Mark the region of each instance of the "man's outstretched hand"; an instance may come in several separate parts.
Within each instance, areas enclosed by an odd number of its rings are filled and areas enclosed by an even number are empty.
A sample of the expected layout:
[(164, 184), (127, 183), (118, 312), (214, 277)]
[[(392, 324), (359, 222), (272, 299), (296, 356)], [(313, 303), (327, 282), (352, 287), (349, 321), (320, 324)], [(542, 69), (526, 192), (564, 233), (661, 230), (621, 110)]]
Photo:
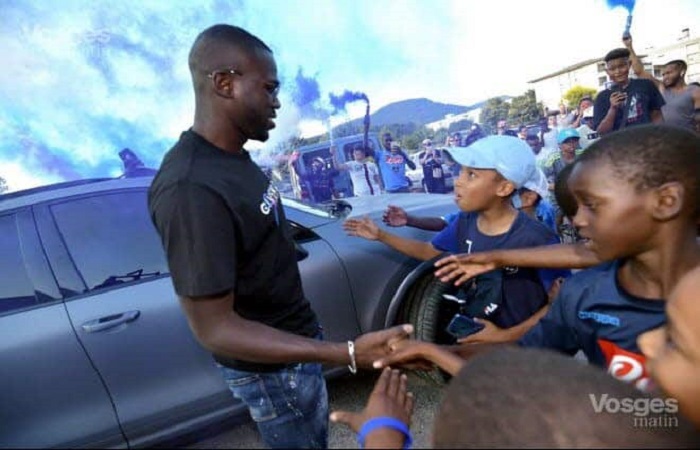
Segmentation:
[(357, 366), (363, 368), (372, 368), (373, 361), (387, 356), (398, 343), (408, 339), (413, 332), (413, 326), (410, 324), (403, 324), (386, 329), (368, 333), (362, 335), (357, 338), (354, 343), (355, 347), (355, 355)]

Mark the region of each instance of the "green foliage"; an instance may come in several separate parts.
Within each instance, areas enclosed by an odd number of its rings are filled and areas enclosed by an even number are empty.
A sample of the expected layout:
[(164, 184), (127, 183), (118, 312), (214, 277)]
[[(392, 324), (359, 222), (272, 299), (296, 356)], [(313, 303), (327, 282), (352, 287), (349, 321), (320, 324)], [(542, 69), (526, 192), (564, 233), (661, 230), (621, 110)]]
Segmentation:
[(584, 87), (578, 85), (571, 88), (563, 95), (563, 99), (566, 105), (571, 109), (576, 109), (578, 106), (580, 101), (583, 97), (588, 96), (595, 100), (597, 90), (593, 88)]
[(486, 102), (482, 108), (480, 116), (480, 123), (487, 133), (491, 133), (496, 129), (497, 121), (508, 118), (509, 104), (500, 97), (495, 97), (486, 101)]
[(517, 97), (513, 98), (510, 104), (508, 112), (508, 125), (511, 127), (517, 127), (521, 125), (527, 125), (536, 122), (541, 117), (542, 105), (537, 103), (535, 95), (535, 91), (531, 89), (522, 95)]

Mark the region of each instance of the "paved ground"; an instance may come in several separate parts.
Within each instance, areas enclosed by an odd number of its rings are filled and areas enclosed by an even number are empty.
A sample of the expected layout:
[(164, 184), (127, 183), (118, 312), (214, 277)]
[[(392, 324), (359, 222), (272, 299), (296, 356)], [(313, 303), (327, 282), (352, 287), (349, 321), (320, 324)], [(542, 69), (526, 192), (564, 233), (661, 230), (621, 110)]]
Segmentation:
[[(409, 388), (416, 396), (416, 404), (411, 429), (414, 439), (414, 448), (424, 448), (429, 447), (433, 418), (440, 400), (442, 391), (439, 387), (414, 375), (409, 374)], [(374, 385), (378, 372), (367, 372), (330, 381), (328, 385), (330, 406), (331, 410), (339, 409), (358, 411), (362, 409)], [(254, 424), (250, 420), (237, 424), (229, 425), (225, 429), (211, 430), (209, 435), (196, 442), (180, 448), (195, 449), (217, 449), (230, 448), (234, 449), (249, 448), (265, 448), (259, 438)], [(358, 448), (355, 436), (347, 427), (330, 423), (329, 448)]]

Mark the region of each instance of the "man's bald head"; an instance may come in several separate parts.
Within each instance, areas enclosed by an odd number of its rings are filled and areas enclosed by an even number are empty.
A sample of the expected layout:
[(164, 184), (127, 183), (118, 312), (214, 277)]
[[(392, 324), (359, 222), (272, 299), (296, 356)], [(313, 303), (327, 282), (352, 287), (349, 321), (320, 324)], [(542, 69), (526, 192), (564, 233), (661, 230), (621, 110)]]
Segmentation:
[(191, 49), (189, 56), (189, 65), (196, 91), (206, 79), (206, 76), (216, 70), (237, 69), (246, 62), (247, 58), (261, 52), (272, 53), (271, 49), (261, 40), (244, 29), (235, 26), (223, 24), (219, 24), (210, 27), (200, 33), (197, 37)]

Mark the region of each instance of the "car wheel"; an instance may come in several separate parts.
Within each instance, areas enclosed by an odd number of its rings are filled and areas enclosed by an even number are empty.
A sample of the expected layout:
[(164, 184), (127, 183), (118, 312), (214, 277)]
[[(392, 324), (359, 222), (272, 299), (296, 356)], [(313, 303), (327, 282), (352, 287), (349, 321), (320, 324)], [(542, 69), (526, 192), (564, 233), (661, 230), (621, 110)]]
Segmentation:
[[(445, 345), (455, 344), (455, 339), (445, 331), (449, 322), (457, 311), (459, 305), (443, 298), (443, 294), (455, 294), (456, 288), (450, 283), (444, 283), (434, 277), (432, 270), (418, 281), (411, 289), (404, 303), (399, 315), (400, 323), (411, 323), (414, 327), (414, 337), (419, 340)], [(437, 368), (431, 371), (417, 371), (420, 377), (442, 385), (449, 379), (449, 375)]]

